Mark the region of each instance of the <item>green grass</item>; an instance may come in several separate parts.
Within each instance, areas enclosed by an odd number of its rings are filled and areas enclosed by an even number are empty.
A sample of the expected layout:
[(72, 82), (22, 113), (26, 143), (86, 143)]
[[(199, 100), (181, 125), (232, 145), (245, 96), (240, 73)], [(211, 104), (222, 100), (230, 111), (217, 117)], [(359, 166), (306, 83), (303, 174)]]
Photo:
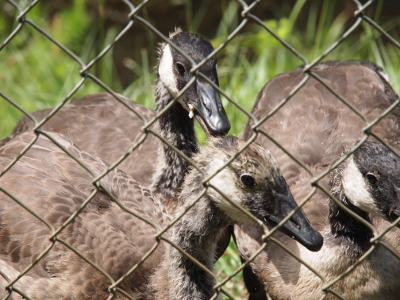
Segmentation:
[[(236, 271), (240, 267), (241, 263), (240, 257), (236, 246), (233, 240), (231, 239), (229, 246), (222, 257), (216, 262), (215, 268), (217, 271), (217, 276), (220, 281), (225, 279)], [(235, 296), (236, 299), (247, 299), (247, 291), (244, 285), (241, 272), (228, 281), (223, 287), (226, 290), (231, 294)], [(222, 299), (230, 299), (226, 297)]]
[[(61, 102), (82, 78), (79, 74), (80, 66), (63, 51), (29, 25), (27, 23), (13, 40), (0, 51), (0, 91), (29, 112), (54, 106)], [(254, 23), (249, 23), (245, 30), (233, 39), (218, 55), (220, 87), (233, 99), (250, 112), (259, 91), (268, 80), (280, 73), (292, 70), (303, 62), (262, 28)], [(298, 0), (289, 14), (277, 20), (264, 21), (268, 26), (293, 46), (309, 61), (313, 61), (336, 41), (343, 34), (345, 21), (344, 15), (332, 15), (334, 1), (319, 1), (321, 15), (318, 19), (318, 7), (312, 5), (305, 29), (300, 31), (295, 24), (306, 0)], [(74, 0), (72, 6), (61, 11), (50, 21), (44, 17), (40, 4), (29, 12), (28, 17), (61, 43), (70, 49), (86, 63), (95, 57), (99, 51), (96, 38), (100, 38), (102, 48), (112, 41), (119, 29), (112, 28), (106, 32), (103, 28), (94, 28), (87, 20), (84, 1)], [(400, 68), (400, 50), (380, 37), (379, 32), (364, 23), (360, 31), (352, 35), (323, 60), (341, 60), (356, 59), (369, 60), (381, 65), (392, 79), (392, 84), (396, 91), (400, 91), (400, 77), (396, 76)], [(135, 73), (137, 79), (126, 89), (121, 88), (110, 51), (92, 70), (110, 88), (150, 107), (154, 107), (152, 91), (155, 76), (148, 62), (154, 60), (155, 54), (142, 51), (140, 56), (136, 61), (128, 60), (124, 63)], [(225, 12), (212, 42), (216, 48), (240, 22), (236, 13), (238, 6), (236, 2), (226, 0), (221, 2)], [(0, 138), (7, 136), (23, 114), (0, 96)], [(232, 242), (225, 255), (217, 264), (218, 275), (222, 278), (232, 273), (240, 264), (240, 259)], [(240, 135), (247, 121), (247, 115), (223, 97), (223, 102), (232, 124), (231, 134)], [(185, 4), (187, 17), (187, 28), (196, 31), (202, 19), (206, 17), (208, 6), (204, 5), (195, 13), (189, 4)], [(384, 1), (378, 1), (377, 10), (370, 16), (380, 21), (380, 25), (390, 33), (400, 23), (400, 18), (389, 20), (380, 20), (379, 12)], [(246, 293), (239, 274), (226, 287), (239, 299), (246, 299)], [(74, 96), (80, 96), (104, 90), (88, 78)], [(0, 28), (15, 28), (16, 24), (10, 27), (6, 20), (0, 18)], [(4, 41), (11, 31), (0, 32), (0, 42)], [(205, 139), (204, 134), (198, 129), (201, 141)]]

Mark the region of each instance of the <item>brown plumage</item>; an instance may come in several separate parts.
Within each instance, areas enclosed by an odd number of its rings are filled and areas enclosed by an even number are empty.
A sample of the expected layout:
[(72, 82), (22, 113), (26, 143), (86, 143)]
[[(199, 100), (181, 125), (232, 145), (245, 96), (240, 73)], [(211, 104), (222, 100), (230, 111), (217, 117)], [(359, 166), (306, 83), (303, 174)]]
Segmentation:
[[(343, 153), (351, 149), (365, 136), (361, 131), (367, 124), (321, 84), (311, 77), (302, 88), (258, 128), (267, 133), (307, 166), (317, 176), (331, 167)], [(319, 180), (318, 184), (329, 190), (346, 206), (370, 222), (381, 232), (390, 224), (379, 217), (394, 221), (400, 214), (400, 178), (399, 158), (386, 149), (382, 144), (367, 142), (349, 159), (343, 163), (330, 175)], [(333, 280), (359, 259), (372, 246), (369, 242), (373, 232), (341, 210), (318, 189), (303, 207), (311, 222), (324, 235), (324, 245), (320, 251), (313, 253), (279, 233), (275, 236), (329, 281)], [(257, 277), (246, 269), (245, 277), (250, 293), (250, 299), (266, 299), (265, 290), (274, 299), (320, 299), (324, 294), (322, 287), (326, 284), (299, 262), (271, 241), (269, 247), (250, 264)], [(380, 68), (368, 62), (322, 62), (310, 70), (348, 101), (371, 123), (399, 98), (383, 76)], [(400, 292), (400, 261), (382, 246), (378, 246), (371, 255), (351, 273), (330, 288), (345, 299), (397, 299)], [(260, 120), (279, 104), (300, 82), (305, 76), (300, 68), (277, 76), (267, 83), (259, 94), (252, 113)], [(312, 176), (265, 136), (259, 133), (256, 141), (270, 150), (277, 159), (297, 202), (303, 201), (312, 191)], [(393, 111), (372, 127), (371, 131), (392, 147), (400, 150), (400, 109), (398, 105)], [(261, 232), (254, 226), (235, 226), (235, 235), (238, 247), (243, 256), (247, 258), (259, 247)], [(380, 240), (391, 245), (400, 253), (399, 229), (393, 228)], [(246, 140), (253, 134), (251, 127), (253, 123), (249, 122), (243, 134)], [(363, 188), (353, 188), (357, 178), (364, 183)], [(363, 178), (350, 175), (351, 173), (362, 174)], [(338, 299), (331, 294), (325, 299)], [(366, 187), (367, 193), (359, 194)], [(369, 141), (376, 140), (370, 135)]]
[[(33, 299), (107, 299), (120, 299), (125, 297), (121, 290), (136, 299), (208, 299), (214, 294), (212, 277), (199, 268), (173, 247), (161, 240), (159, 244), (155, 236), (158, 230), (164, 228), (172, 219), (159, 199), (147, 188), (118, 169), (113, 169), (97, 183), (93, 184), (93, 178), (108, 168), (108, 164), (80, 150), (69, 141), (55, 133), (46, 133), (82, 162), (85, 168), (77, 162), (42, 134), (36, 139), (36, 134), (28, 132), (9, 139), (0, 149), (0, 170), (4, 169), (33, 140), (33, 145), (0, 179), (0, 246), (0, 273), (13, 280), (39, 256), (45, 254), (30, 270), (14, 283), (10, 299), (22, 299), (17, 290)], [(204, 194), (163, 236), (169, 239), (212, 270), (217, 236), (228, 226), (237, 222), (257, 223), (238, 209), (236, 205), (241, 206), (261, 221), (278, 223), (297, 206), (275, 160), (268, 151), (254, 144), (245, 150), (210, 181), (211, 185)], [(233, 137), (212, 139), (193, 159), (206, 176), (211, 175), (243, 147), (245, 143)], [(301, 210), (284, 224), (283, 229), (309, 247), (320, 247), (321, 237), (309, 224)], [(203, 192), (203, 175), (194, 168), (187, 175), (179, 200), (179, 213)], [(108, 274), (108, 278), (64, 245), (69, 245)], [(153, 253), (132, 273), (127, 273), (153, 246), (157, 246)], [(69, 217), (78, 210), (91, 194), (94, 195), (71, 222), (65, 224)], [(30, 208), (48, 224), (43, 222), (20, 205), (15, 199)], [(107, 289), (123, 275), (128, 275), (115, 289)], [(8, 281), (3, 278), (0, 282), (1, 297), (6, 296), (4, 288)], [(215, 186), (224, 191), (230, 202), (211, 187)], [(49, 237), (64, 224), (65, 228), (54, 238)], [(138, 215), (152, 222), (148, 223), (136, 217)]]
[[(61, 133), (67, 136), (82, 149), (111, 163), (115, 162), (125, 154), (145, 134), (140, 130), (144, 123), (136, 114), (108, 93), (89, 94), (83, 98), (75, 98), (51, 118), (42, 128), (43, 130)], [(160, 140), (150, 133), (144, 142), (121, 163), (118, 168), (124, 170), (134, 178), (140, 179), (143, 184), (150, 185), (156, 168), (157, 152), (161, 145)], [(154, 111), (123, 96), (119, 95), (125, 102), (129, 106), (140, 113), (147, 120), (151, 120), (156, 115)], [(14, 135), (31, 130), (35, 125), (29, 117), (23, 117), (13, 130)], [(31, 113), (39, 121), (43, 120), (53, 109), (45, 109)], [(145, 156), (149, 159), (140, 159)]]
[[(98, 93), (79, 99), (73, 99), (70, 104), (66, 105), (41, 127), (41, 130), (62, 133), (70, 138), (82, 149), (113, 164), (144, 136), (141, 129), (144, 125), (144, 121), (109, 93)], [(163, 114), (152, 128), (184, 154), (190, 157), (196, 152), (198, 147), (194, 127), (193, 117), (189, 117), (189, 111), (198, 120), (208, 135), (224, 135), (230, 130), (230, 124), (223, 107), (218, 93), (210, 84), (198, 77), (191, 86), (167, 112)], [(179, 192), (189, 164), (176, 152), (152, 134), (148, 134), (145, 140), (118, 167), (147, 186), (152, 185), (152, 190), (161, 196), (169, 211), (173, 212), (176, 207), (174, 200)], [(155, 91), (156, 112), (119, 95), (126, 104), (138, 112), (148, 121), (167, 107), (170, 103), (194, 76), (189, 73), (192, 64), (169, 44), (162, 44), (160, 51), (160, 56), (157, 68), (157, 80)], [(195, 34), (182, 31), (179, 29), (170, 35), (170, 40), (184, 52), (196, 63), (200, 63), (214, 50), (210, 42)], [(215, 57), (211, 57), (199, 70), (218, 86), (218, 81)], [(35, 125), (29, 117), (23, 117), (12, 132), (21, 133), (32, 129)], [(39, 122), (50, 113), (51, 108), (32, 113)]]

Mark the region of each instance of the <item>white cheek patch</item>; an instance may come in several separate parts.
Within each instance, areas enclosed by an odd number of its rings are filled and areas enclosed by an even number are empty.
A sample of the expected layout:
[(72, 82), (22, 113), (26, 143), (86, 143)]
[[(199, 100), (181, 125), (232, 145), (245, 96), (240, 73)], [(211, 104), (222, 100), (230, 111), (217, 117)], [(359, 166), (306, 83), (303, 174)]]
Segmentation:
[(158, 72), (161, 80), (172, 96), (174, 97), (178, 94), (179, 90), (178, 90), (176, 78), (173, 71), (174, 66), (173, 63), (173, 59), (170, 46), (168, 44), (163, 48), (162, 53), (162, 55), (160, 59)]
[[(233, 202), (242, 207), (243, 201), (241, 197), (240, 197), (243, 193), (237, 185), (238, 178), (227, 168), (225, 168), (210, 180), (211, 183), (219, 189)], [(255, 222), (233, 204), (220, 194), (214, 190), (210, 193), (212, 193), (214, 201), (219, 208), (225, 212), (225, 214), (235, 221), (249, 223), (253, 223)], [(218, 168), (224, 164), (223, 160), (219, 158), (214, 158), (210, 166), (212, 166), (209, 170), (208, 174), (213, 174)]]
[(352, 204), (369, 213), (380, 216), (383, 216), (382, 212), (376, 207), (375, 202), (372, 196), (368, 190), (367, 184), (364, 178), (358, 168), (354, 162), (352, 157), (348, 164), (344, 170), (342, 181), (343, 188), (345, 194)]
[(378, 72), (388, 83), (392, 83), (387, 73), (386, 74), (383, 70)]

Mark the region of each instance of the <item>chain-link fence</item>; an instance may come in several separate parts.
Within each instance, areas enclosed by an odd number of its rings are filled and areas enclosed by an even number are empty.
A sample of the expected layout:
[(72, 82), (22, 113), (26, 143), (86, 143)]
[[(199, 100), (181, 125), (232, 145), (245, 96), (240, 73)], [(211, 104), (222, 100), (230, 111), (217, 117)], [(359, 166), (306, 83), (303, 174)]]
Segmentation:
[[(92, 192), (81, 191), (76, 187), (82, 198), (77, 200), (76, 207), (65, 208), (63, 203), (55, 205), (50, 208), (30, 206), (28, 202), (12, 195), (17, 191), (11, 191), (0, 186), (3, 196), (9, 200), (0, 213), (5, 213), (7, 209), (15, 211), (14, 220), (16, 230), (6, 227), (10, 220), (0, 222), (0, 232), (1, 283), (5, 289), (1, 294), (5, 300), (21, 297), (25, 299), (58, 299), (66, 294), (68, 290), (76, 289), (81, 291), (80, 299), (95, 299), (106, 294), (107, 299), (125, 298), (130, 299), (148, 299), (140, 293), (147, 287), (136, 287), (132, 278), (137, 278), (148, 284), (150, 275), (151, 271), (163, 266), (152, 266), (153, 261), (159, 262), (167, 242), (186, 255), (187, 253), (171, 242), (168, 230), (176, 224), (204, 194), (212, 190), (220, 191), (221, 187), (211, 184), (212, 175), (201, 181), (205, 190), (176, 217), (161, 216), (162, 221), (148, 219), (140, 208), (115, 196), (114, 186), (105, 184), (113, 169), (123, 166), (129, 159), (137, 159), (141, 167), (140, 157), (134, 155), (151, 139), (159, 140), (179, 154), (183, 159), (193, 165), (193, 160), (185, 153), (181, 152), (158, 132), (153, 125), (173, 106), (170, 105), (160, 112), (150, 114), (134, 105), (129, 104), (129, 100), (116, 93), (109, 85), (101, 80), (96, 74), (102, 73), (96, 67), (112, 52), (116, 44), (137, 24), (146, 29), (153, 38), (175, 47), (161, 31), (153, 25), (153, 20), (145, 9), (151, 0), (133, 4), (127, 0), (113, 1), (129, 12), (119, 18), (127, 20), (123, 29), (113, 35), (111, 40), (101, 49), (96, 50), (96, 55), (88, 60), (83, 59), (48, 33), (44, 28), (31, 20), (30, 13), (41, 1), (17, 1), (7, 0), (7, 9), (16, 12), (15, 25), (10, 33), (0, 46), (0, 52), (9, 47), (18, 36), (28, 28), (36, 34), (31, 36), (37, 39), (37, 34), (51, 44), (53, 52), (40, 54), (46, 56), (61, 51), (72, 63), (79, 66), (79, 70), (72, 75), (65, 76), (64, 80), (68, 81), (69, 77), (78, 75), (79, 79), (72, 88), (62, 92), (62, 99), (55, 108), (48, 110), (39, 121), (29, 111), (31, 107), (20, 104), (19, 99), (13, 99), (0, 88), (3, 105), (18, 111), (31, 120), (34, 134), (25, 140), (25, 147), (19, 149), (18, 153), (3, 153), (9, 160), (2, 169), (0, 177), (5, 177), (31, 149), (48, 148), (56, 153), (63, 151), (83, 168), (79, 173), (93, 186)], [(278, 156), (286, 155), (302, 167), (309, 178), (307, 193), (296, 199), (301, 207), (306, 206), (318, 192), (332, 196), (327, 187), (330, 172), (335, 169), (368, 139), (372, 138), (382, 143), (397, 156), (396, 149), (399, 149), (398, 132), (399, 115), (397, 111), (399, 102), (396, 95), (386, 92), (386, 96), (391, 98), (392, 102), (371, 119), (363, 114), (363, 109), (357, 108), (352, 101), (341, 94), (336, 85), (329, 86), (314, 68), (333, 53), (352, 36), (361, 36), (362, 32), (373, 31), (375, 35), (384, 40), (383, 47), (389, 46), (395, 49), (394, 55), (399, 55), (400, 43), (375, 19), (369, 15), (369, 9), (375, 5), (381, 8), (388, 4), (383, 1), (379, 2), (371, 1), (364, 3), (357, 1), (348, 1), (347, 5), (351, 7), (353, 16), (337, 39), (310, 61), (305, 54), (298, 50), (282, 37), (283, 33), (274, 30), (272, 25), (259, 18), (256, 13), (261, 1), (248, 2), (242, 1), (227, 1), (234, 3), (239, 10), (234, 13), (240, 21), (228, 33), (224, 40), (215, 42), (216, 48), (206, 59), (197, 64), (181, 50), (177, 50), (193, 64), (190, 73), (212, 85), (224, 98), (224, 103), (245, 115), (251, 121), (247, 128), (247, 137), (249, 142), (245, 144), (245, 148), (259, 138), (259, 142), (270, 144)], [(286, 257), (293, 257), (310, 271), (297, 271), (296, 279), (285, 278), (277, 283), (268, 279), (259, 277), (260, 281), (264, 280), (265, 286), (260, 283), (252, 286), (251, 281), (256, 279), (248, 279), (248, 283), (253, 299), (265, 299), (265, 293), (259, 290), (265, 288), (269, 290), (274, 299), (300, 299), (301, 295), (290, 297), (290, 290), (296, 291), (296, 284), (305, 273), (311, 272), (318, 281), (316, 285), (319, 290), (315, 295), (308, 295), (309, 299), (327, 298), (332, 299), (346, 299), (344, 288), (359, 289), (362, 293), (370, 285), (371, 295), (379, 295), (379, 289), (384, 290), (385, 281), (393, 280), (400, 275), (400, 260), (399, 246), (396, 242), (396, 221), (390, 224), (372, 219), (368, 219), (377, 229), (364, 220), (356, 213), (341, 205), (343, 209), (369, 229), (365, 247), (350, 266), (329, 275), (329, 271), (322, 271), (309, 259), (305, 258), (303, 252), (276, 238), (276, 230), (270, 230), (264, 225), (260, 227), (260, 231), (252, 237), (255, 242), (253, 249), (247, 249), (246, 262), (221, 276), (213, 275), (204, 264), (199, 269), (215, 280), (213, 300), (220, 296), (230, 299), (242, 299), (248, 296), (242, 291), (237, 293), (237, 284), (244, 286), (242, 279), (237, 279), (237, 275), (251, 263), (253, 268), (257, 269), (257, 258), (260, 253), (264, 253), (265, 261), (268, 261), (268, 245), (272, 244), (281, 251), (282, 262), (292, 261)], [(293, 85), (289, 92), (276, 105), (260, 115), (255, 116), (239, 101), (230, 95), (223, 86), (219, 87), (199, 70), (211, 57), (220, 55), (235, 39), (243, 38), (242, 33), (254, 30), (254, 28), (278, 42), (280, 48), (285, 49), (303, 65), (301, 71), (304, 75), (301, 81)], [(301, 155), (294, 153), (268, 131), (268, 120), (306, 86), (312, 80), (316, 80), (351, 111), (362, 120), (364, 125), (359, 132), (356, 146), (343, 158), (335, 157), (335, 162), (316, 171), (310, 167)], [(140, 121), (141, 132), (134, 134), (135, 139), (129, 142), (129, 147), (122, 149), (107, 165), (93, 159), (93, 161), (67, 143), (59, 140), (45, 130), (46, 125), (62, 111), (83, 86), (93, 84), (110, 94), (116, 110), (120, 105), (136, 120)], [(143, 221), (143, 230), (147, 230), (149, 236), (153, 236), (153, 245), (144, 252), (143, 256), (130, 260), (125, 256), (117, 238), (115, 243), (105, 249), (99, 246), (107, 241), (96, 241), (96, 233), (107, 233), (107, 228), (102, 228), (101, 218), (96, 224), (99, 228), (78, 233), (69, 230), (71, 224), (77, 221), (78, 216), (83, 219), (90, 217), (87, 211), (92, 204), (104, 215), (108, 208), (105, 200), (98, 199), (99, 194), (105, 194), (116, 204), (121, 213), (120, 218), (126, 218), (126, 225)], [(94, 249), (85, 249), (73, 246), (86, 235), (87, 239), (92, 239), (91, 247), (107, 252), (100, 261), (93, 262)], [(34, 253), (33, 248), (26, 247), (17, 240), (23, 238), (25, 233), (36, 236), (34, 243), (41, 244), (41, 250)], [(30, 189), (29, 179), (25, 186), (15, 180), (15, 188), (32, 197), (33, 199), (47, 196)], [(60, 275), (67, 265), (79, 259), (81, 269), (69, 274), (73, 279), (67, 284), (62, 283), (69, 280), (68, 275), (64, 278)], [(357, 271), (371, 264), (370, 271), (361, 274), (371, 277), (354, 281), (364, 286), (355, 286), (348, 283)], [(107, 273), (107, 264), (112, 265), (116, 260), (130, 266), (122, 273)], [(45, 211), (53, 211), (53, 219), (56, 210), (73, 212), (61, 216), (59, 220), (51, 219)], [(399, 284), (391, 283), (390, 292), (382, 292), (382, 299), (389, 295), (393, 300), (392, 291), (399, 291)], [(49, 290), (36, 291), (24, 287), (41, 286), (42, 281), (54, 282), (45, 286)], [(274, 291), (273, 284), (281, 284), (282, 288), (287, 290), (285, 296)], [(135, 185), (130, 192), (142, 195), (149, 193)], [(57, 265), (47, 265), (46, 269), (41, 269), (40, 265), (47, 260), (59, 261)], [(376, 125), (391, 123), (394, 127), (375, 131)], [(50, 170), (45, 170), (37, 182), (48, 180)], [(92, 282), (92, 278), (98, 278), (98, 286), (85, 286), (85, 280)], [(82, 126), (82, 134), (90, 135), (90, 127)], [(383, 267), (376, 266), (388, 260), (393, 266)], [(10, 139), (6, 137), (1, 144), (3, 148), (9, 145)], [(18, 49), (30, 46), (28, 42), (18, 43)], [(289, 187), (298, 189), (297, 183), (289, 182)], [(313, 224), (322, 231), (326, 231), (322, 224)], [(256, 99), (247, 99), (250, 109)], [(302, 9), (304, 1), (297, 1), (298, 9)], [(232, 123), (237, 122), (230, 114), (231, 109), (227, 111)], [(47, 139), (58, 146), (44, 144)], [(313, 207), (308, 210), (314, 213), (320, 209)], [(196, 258), (188, 257), (195, 264), (199, 264)], [(257, 276), (264, 276), (262, 270), (257, 270)], [(342, 151), (344, 147), (351, 146), (338, 143)], [(108, 149), (118, 148), (118, 145), (109, 145)], [(76, 177), (75, 183), (79, 186), (82, 182)], [(375, 257), (380, 253), (386, 254), (380, 259)], [(167, 277), (173, 275), (172, 271), (162, 275)], [(168, 223), (164, 228), (158, 228), (163, 222)], [(361, 298), (368, 299), (368, 294), (361, 294)], [(10, 242), (9, 237), (15, 235), (15, 241)], [(327, 263), (323, 267), (327, 269), (333, 267)], [(88, 160), (95, 170), (87, 167)], [(391, 121), (387, 123), (383, 120), (389, 116)], [(180, 281), (176, 279), (172, 284), (179, 285)], [(84, 269), (91, 269), (86, 273), (79, 273)], [(129, 119), (123, 123), (129, 128)], [(241, 89), (253, 89), (246, 85)], [(239, 124), (238, 128), (244, 128), (245, 124)], [(399, 198), (398, 194), (392, 194), (393, 198)], [(399, 204), (393, 204), (394, 212)], [(172, 101), (177, 102), (181, 94)], [(278, 273), (283, 270), (276, 266)], [(148, 88), (148, 93), (152, 95), (152, 90)], [(265, 84), (268, 78), (261, 79)], [(284, 222), (275, 228), (283, 227)], [(89, 123), (93, 126), (97, 126), (95, 122)], [(32, 221), (25, 224), (24, 219)], [(325, 207), (320, 210), (327, 210), (326, 201)], [(247, 247), (251, 248), (253, 244), (249, 243)], [(151, 182), (148, 177), (144, 182)], [(246, 233), (246, 226), (241, 229)], [(48, 274), (55, 274), (51, 279)], [(47, 228), (43, 234), (43, 226)], [(316, 260), (318, 252), (314, 252)], [(377, 38), (370, 43), (376, 43)], [(113, 124), (107, 124), (109, 129)], [(329, 247), (330, 241), (325, 241)], [(379, 274), (383, 269), (385, 274)], [(50, 153), (47, 158), (52, 159)], [(135, 277), (131, 274), (140, 274)], [(101, 293), (95, 290), (102, 289)], [(319, 165), (324, 165), (320, 160)]]

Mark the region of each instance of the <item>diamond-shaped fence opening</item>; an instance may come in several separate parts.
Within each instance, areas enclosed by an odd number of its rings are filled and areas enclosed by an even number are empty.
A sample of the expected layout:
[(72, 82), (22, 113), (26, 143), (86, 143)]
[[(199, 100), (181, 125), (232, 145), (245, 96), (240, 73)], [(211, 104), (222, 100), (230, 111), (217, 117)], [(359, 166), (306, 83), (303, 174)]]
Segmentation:
[[(398, 16), (386, 20), (383, 12), (400, 6), (382, 1), (342, 1), (345, 8), (337, 14), (339, 4), (298, 1), (290, 8), (267, 1), (214, 1), (173, 3), (158, 1), (56, 1), (50, 6), (42, 1), (8, 1), (1, 5), (3, 15), (0, 51), (0, 91), (3, 123), (1, 146), (0, 198), (0, 282), (2, 299), (143, 299), (162, 298), (179, 299), (197, 290), (206, 291), (204, 296), (213, 299), (268, 299), (357, 299), (396, 298), (400, 269), (397, 221), (400, 194), (396, 175), (398, 164), (389, 172), (385, 164), (399, 160), (399, 99), (394, 91), (400, 86), (396, 78), (399, 61)], [(198, 81), (204, 82), (220, 93), (234, 134), (241, 135), (247, 142), (218, 146), (230, 155), (221, 165), (211, 165), (206, 171), (207, 161), (191, 152), (173, 144), (160, 121), (182, 102), (183, 97)], [(251, 170), (239, 179), (253, 197), (258, 188), (250, 188), (257, 163), (249, 156), (256, 142), (269, 149), (276, 158), (299, 207), (283, 219), (268, 227), (237, 204), (235, 195), (225, 185), (230, 180), (221, 175), (236, 167)], [(219, 206), (239, 210), (237, 214), (260, 225), (238, 225), (223, 232), (233, 236), (242, 256), (241, 262), (233, 241), (216, 264), (215, 275), (211, 270), (215, 256), (205, 256), (208, 237), (182, 229), (209, 218), (196, 213), (207, 193), (227, 203)], [(389, 153), (382, 164), (382, 173), (372, 174), (365, 166), (365, 177), (374, 196), (391, 193), (389, 203), (354, 204), (343, 191), (344, 165), (370, 142), (380, 142)], [(192, 69), (184, 71), (193, 76), (168, 105), (155, 111), (145, 108), (154, 106), (152, 97), (156, 71), (148, 66), (156, 63), (155, 56), (148, 52), (159, 43), (168, 44), (190, 63)], [(172, 7), (178, 9), (176, 25), (184, 22), (190, 31), (213, 25), (213, 52), (198, 63), (170, 40), (166, 32), (176, 30), (161, 25), (160, 12), (172, 12)], [(325, 240), (321, 251), (309, 251), (280, 232), (301, 207), (314, 225), (323, 235)], [(164, 152), (183, 172), (155, 171), (162, 167), (155, 162)], [(202, 72), (215, 55), (218, 59), (219, 84)], [(329, 223), (329, 219), (343, 218), (351, 230), (345, 233)], [(168, 184), (152, 183), (157, 176), (140, 177), (144, 169), (147, 174), (165, 172)], [(324, 63), (333, 59), (348, 60), (369, 60), (384, 67), (389, 80), (380, 68), (366, 62)], [(172, 209), (162, 197), (175, 199), (183, 195)], [(198, 184), (180, 191), (185, 178)], [(74, 99), (99, 92), (108, 93), (83, 100)], [(185, 175), (190, 164), (199, 175)], [(279, 13), (273, 21), (264, 11)], [(178, 266), (185, 265), (187, 273), (180, 273)], [(102, 105), (106, 108), (97, 114), (96, 108)], [(184, 241), (178, 245), (175, 241), (178, 235)], [(294, 71), (280, 77), (276, 75), (287, 71)], [(362, 198), (359, 189), (352, 190)], [(23, 119), (11, 132), (19, 118)], [(104, 150), (106, 158), (97, 153)], [(52, 131), (64, 134), (61, 138)]]

